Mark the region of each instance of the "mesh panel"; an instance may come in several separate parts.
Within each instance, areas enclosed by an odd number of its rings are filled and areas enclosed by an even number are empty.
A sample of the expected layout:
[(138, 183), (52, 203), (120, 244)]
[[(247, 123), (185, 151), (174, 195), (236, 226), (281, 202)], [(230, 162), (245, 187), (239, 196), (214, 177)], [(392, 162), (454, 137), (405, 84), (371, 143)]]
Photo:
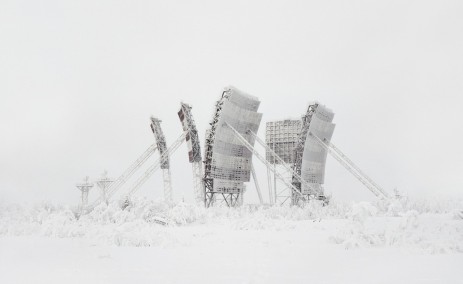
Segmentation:
[[(297, 145), (298, 135), (301, 129), (302, 121), (300, 120), (283, 120), (281, 121), (267, 122), (266, 127), (266, 144), (286, 163), (294, 163), (294, 149)], [(276, 159), (275, 162), (273, 157), (268, 150), (266, 153), (266, 159), (271, 163), (279, 163)]]
[[(317, 185), (321, 188), (321, 186), (324, 182), (327, 152), (309, 135), (308, 135), (305, 143), (301, 168), (301, 177), (310, 184)], [(323, 139), (331, 140), (335, 126), (332, 122), (334, 115), (332, 111), (323, 106), (319, 105), (314, 114), (310, 123), (309, 130), (312, 133)], [(301, 190), (307, 193), (310, 189), (303, 185)], [(319, 187), (315, 186), (313, 187), (317, 188)]]
[(232, 88), (229, 92), (229, 98), (223, 102), (215, 134), (213, 145), (213, 150), (210, 175), (214, 180), (214, 190), (220, 190), (220, 192), (228, 192), (238, 190), (244, 188), (243, 182), (250, 181), (251, 160), (252, 154), (235, 136), (232, 130), (224, 124), (227, 123), (237, 130), (252, 146), (256, 141), (251, 135), (246, 133), (249, 130), (257, 132), (262, 118), (262, 114), (256, 112), (259, 106), (260, 102), (254, 97)]

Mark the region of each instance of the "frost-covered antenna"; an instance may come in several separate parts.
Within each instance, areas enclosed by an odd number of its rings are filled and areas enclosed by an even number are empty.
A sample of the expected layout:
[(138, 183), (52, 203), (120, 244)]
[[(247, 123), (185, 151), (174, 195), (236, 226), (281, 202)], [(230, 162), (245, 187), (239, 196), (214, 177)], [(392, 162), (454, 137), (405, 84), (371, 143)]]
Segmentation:
[(81, 213), (85, 213), (84, 212), (87, 207), (88, 203), (88, 195), (90, 190), (94, 185), (94, 184), (89, 182), (89, 178), (90, 177), (86, 176), (83, 183), (77, 183), (76, 186), (81, 192), (81, 200), (80, 209)]
[(107, 191), (110, 186), (114, 181), (113, 179), (108, 178), (108, 172), (105, 170), (102, 174), (99, 180), (96, 181), (97, 186), (100, 188), (100, 196), (101, 200), (107, 204), (108, 204), (108, 193)]
[[(324, 185), (327, 150), (312, 139), (310, 133), (315, 134), (327, 141), (330, 141), (336, 125), (332, 123), (334, 116), (334, 112), (322, 105), (315, 103), (309, 105), (306, 113), (302, 118), (302, 125), (294, 153), (295, 160), (293, 164), (293, 169), (292, 184), (299, 189), (302, 194), (307, 197), (327, 201), (324, 192), (323, 183)], [(292, 203), (297, 205), (299, 197), (293, 194)]]
[(253, 145), (255, 141), (252, 137), (245, 133), (248, 129), (257, 132), (263, 114), (257, 112), (260, 102), (257, 98), (240, 91), (233, 87), (227, 87), (223, 92), (221, 97), (215, 105), (215, 109), (210, 126), (206, 133), (204, 163), (204, 186), (206, 197), (206, 207), (211, 206), (220, 200), (228, 206), (236, 206), (241, 204), (243, 199), (239, 196), (245, 192), (245, 183), (250, 181), (253, 153), (240, 142), (226, 125), (230, 125), (237, 128), (239, 133), (244, 135), (247, 142)]
[(200, 145), (197, 128), (191, 112), (192, 107), (187, 104), (182, 102), (178, 115), (182, 125), (183, 130), (185, 134), (185, 139), (187, 143), (188, 151), (188, 155), (189, 161), (192, 165), (193, 175), (194, 190), (194, 194), (195, 200), (197, 205), (204, 205), (205, 201), (205, 195), (203, 181), (202, 161)]
[(160, 125), (161, 120), (157, 119), (158, 118), (152, 116), (150, 119), (151, 123), (151, 128), (156, 140), (157, 147), (159, 151), (161, 158), (160, 163), (160, 167), (163, 171), (164, 193), (164, 197), (166, 201), (172, 201), (172, 189), (170, 167), (169, 158), (169, 154), (167, 148), (166, 140)]
[[(284, 120), (272, 121), (266, 123), (265, 143), (261, 143), (260, 139), (256, 136), (255, 136), (258, 141), (266, 150), (266, 159), (273, 167), (273, 171), (277, 171), (277, 167), (281, 170), (290, 169), (285, 172), (285, 177), (290, 175), (289, 179), (291, 180), (293, 175), (291, 167), (295, 161), (294, 148), (296, 147), (298, 140), (298, 135), (301, 129), (302, 121), (303, 120), (285, 119)], [(286, 186), (277, 190), (276, 175), (274, 178), (273, 187), (271, 175), (272, 169), (267, 166), (267, 171), (269, 195), (271, 204), (275, 203), (281, 205), (288, 201), (291, 201), (292, 193), (291, 188)]]
[[(292, 169), (293, 171), (292, 184), (300, 193), (302, 189), (301, 186), (301, 181), (296, 177), (301, 175), (301, 171), (303, 159), (304, 150), (308, 132), (310, 124), (312, 117), (316, 110), (319, 104), (314, 104), (310, 104), (306, 112), (301, 118), (302, 124), (300, 130), (298, 134), (293, 156), (294, 157)], [(293, 195), (292, 197), (293, 203), (295, 203), (294, 199), (298, 197)]]

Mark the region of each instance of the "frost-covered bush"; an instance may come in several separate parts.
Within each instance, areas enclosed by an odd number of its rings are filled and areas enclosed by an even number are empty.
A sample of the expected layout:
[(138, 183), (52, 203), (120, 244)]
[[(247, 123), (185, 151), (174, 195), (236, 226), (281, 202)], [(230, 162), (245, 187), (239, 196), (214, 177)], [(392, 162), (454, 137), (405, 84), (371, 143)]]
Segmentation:
[[(463, 251), (463, 213), (461, 204), (455, 201), (443, 202), (432, 201), (426, 202), (407, 199), (397, 199), (392, 202), (358, 203), (348, 203), (332, 200), (327, 207), (316, 201), (308, 203), (303, 207), (246, 205), (236, 208), (220, 207), (204, 208), (182, 202), (174, 204), (144, 198), (132, 199), (127, 206), (122, 207), (119, 202), (101, 204), (88, 213), (81, 216), (68, 207), (44, 203), (28, 206), (0, 204), (0, 236), (34, 235), (65, 238), (86, 238), (96, 242), (120, 246), (138, 246), (167, 245), (177, 242), (174, 233), (175, 227), (207, 225), (228, 227), (233, 230), (247, 231), (258, 230), (293, 230), (304, 221), (311, 220), (316, 223), (315, 228), (324, 229), (325, 224), (324, 220), (335, 219), (337, 232), (330, 237), (331, 241), (348, 249), (376, 246), (410, 246), (434, 252)], [(428, 222), (436, 212), (442, 216), (433, 222)]]
[(458, 209), (463, 210), (463, 199), (454, 199), (432, 198), (421, 198), (413, 197), (401, 196), (388, 201), (379, 201), (375, 204), (381, 214), (384, 214), (390, 216), (398, 216), (402, 213), (414, 210), (421, 214), (424, 213), (428, 213), (441, 214), (450, 213)]
[(454, 210), (453, 215), (454, 219), (459, 220), (463, 220), (463, 210)]
[(329, 238), (334, 243), (342, 245), (347, 249), (383, 246), (404, 247), (410, 249), (416, 249), (423, 250), (433, 253), (463, 252), (463, 223), (453, 219), (451, 214), (420, 213), (418, 210), (410, 210), (396, 214), (384, 214), (377, 207), (365, 202), (361, 202), (353, 205), (352, 210), (348, 215), (348, 221)]
[(204, 220), (205, 213), (205, 209), (187, 203), (181, 202), (176, 205), (169, 211), (167, 216), (167, 220), (171, 220), (173, 222), (178, 225), (183, 225), (192, 223), (198, 221)]

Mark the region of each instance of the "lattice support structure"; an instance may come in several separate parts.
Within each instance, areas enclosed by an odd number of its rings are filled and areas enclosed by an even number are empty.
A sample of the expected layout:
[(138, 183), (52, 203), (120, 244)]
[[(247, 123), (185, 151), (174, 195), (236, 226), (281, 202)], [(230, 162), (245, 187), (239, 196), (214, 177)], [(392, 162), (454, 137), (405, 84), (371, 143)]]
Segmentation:
[(257, 177), (254, 166), (252, 165), (251, 171), (252, 177), (254, 181), (256, 189), (258, 194), (259, 200), (261, 205), (263, 205), (263, 199), (259, 183), (257, 179)]
[(271, 174), (272, 172), (270, 168), (272, 166), (270, 165), (266, 167), (267, 171), (267, 179), (269, 195), (269, 202), (272, 206), (275, 202), (274, 201), (273, 195), (274, 195), (272, 188), (272, 176)]
[(150, 119), (151, 123), (151, 128), (153, 133), (155, 137), (157, 147), (159, 151), (161, 157), (160, 163), (160, 167), (163, 171), (164, 197), (166, 201), (172, 201), (172, 184), (170, 170), (170, 162), (169, 155), (164, 155), (167, 151), (167, 144), (160, 124), (161, 120), (157, 119), (158, 118), (152, 116)]
[[(290, 174), (300, 183), (309, 188), (312, 186), (306, 182), (301, 176), (294, 173), (289, 165), (272, 149), (253, 132), (249, 129), (248, 131), (255, 139), (258, 143), (266, 149), (266, 160), (268, 170), (273, 163), (273, 170), (276, 179), (277, 168), (276, 165), (282, 168), (286, 174)], [(274, 200), (276, 201), (279, 196), (284, 197), (280, 193), (277, 192), (276, 185), (276, 180), (274, 183), (275, 188), (274, 189)], [(300, 193), (296, 192), (297, 195), (300, 196)], [(284, 198), (288, 199), (288, 195)], [(288, 187), (292, 192), (291, 187)], [(283, 176), (281, 173), (278, 175)], [(285, 184), (289, 184), (286, 181)], [(308, 198), (305, 199), (308, 200)]]
[(232, 125), (254, 145), (254, 140), (245, 133), (248, 129), (257, 131), (259, 127), (262, 116), (262, 114), (257, 112), (260, 102), (257, 98), (244, 93), (233, 87), (229, 87), (224, 90), (221, 97), (215, 105), (214, 115), (210, 124), (211, 128), (206, 131), (204, 167), (204, 179), (203, 177), (206, 208), (220, 202), (224, 203), (228, 206), (236, 206), (242, 204), (242, 196), (246, 187), (244, 183), (250, 181), (251, 175), (251, 171), (252, 153), (246, 147), (241, 144), (230, 129), (224, 126), (226, 124)]
[[(298, 134), (296, 147), (294, 149), (294, 162), (292, 167), (293, 175), (292, 180), (292, 184), (300, 193), (302, 189), (300, 180), (296, 177), (301, 176), (301, 171), (304, 151), (305, 143), (307, 139), (307, 135), (311, 120), (313, 115), (315, 111), (319, 104), (310, 104), (305, 114), (302, 118), (302, 123), (300, 133)], [(293, 194), (291, 199), (293, 205), (298, 203), (298, 195)]]
[(86, 212), (88, 205), (88, 196), (89, 192), (94, 185), (93, 183), (89, 182), (89, 177), (87, 176), (84, 180), (84, 181), (85, 182), (76, 184), (76, 186), (81, 192), (81, 203), (79, 207), (79, 210), (81, 214), (87, 213)]
[(100, 188), (100, 199), (107, 204), (108, 204), (109, 200), (108, 199), (108, 193), (107, 191), (110, 186), (110, 185), (115, 181), (107, 177), (107, 172), (105, 171), (102, 175), (100, 179), (96, 181), (97, 186)]
[[(212, 164), (213, 150), (215, 138), (215, 134), (217, 130), (219, 120), (222, 110), (224, 102), (229, 98), (230, 94), (229, 90), (223, 90), (222, 96), (220, 100), (216, 102), (215, 107), (215, 111), (212, 119), (210, 123), (211, 128), (206, 131), (205, 145), (204, 172), (204, 176), (203, 181), (205, 197), (204, 204), (205, 202), (205, 207), (210, 207), (215, 203), (216, 199), (216, 193), (214, 190), (214, 180), (212, 174)], [(223, 200), (226, 200), (225, 195)]]
[(181, 103), (180, 109), (178, 113), (179, 118), (182, 125), (182, 128), (185, 134), (185, 139), (187, 144), (188, 150), (188, 155), (189, 161), (192, 165), (193, 179), (194, 198), (197, 205), (205, 206), (205, 198), (203, 180), (202, 161), (200, 143), (197, 128), (191, 112), (192, 107), (185, 103)]
[[(349, 165), (352, 169), (356, 171), (367, 181), (375, 188), (378, 193), (380, 193), (380, 198), (389, 199), (391, 198), (390, 194), (387, 192), (380, 186), (367, 175), (355, 164), (338, 148), (332, 143), (330, 142), (325, 139), (321, 142), (324, 142), (330, 148), (329, 152), (332, 156), (337, 155)], [(395, 197), (398, 199), (400, 198), (400, 194), (399, 197)]]
[[(166, 159), (166, 157), (172, 155), (180, 146), (184, 141), (185, 137), (185, 133), (182, 133), (166, 151), (164, 151), (162, 155), (148, 168), (142, 176), (140, 176), (130, 188), (128, 192), (128, 199), (153, 175), (161, 166), (162, 165), (162, 161)], [(166, 189), (166, 187), (163, 188)]]
[[(317, 199), (327, 202), (324, 192), (323, 186), (325, 177), (326, 160), (328, 152), (325, 149), (308, 137), (304, 146), (303, 160), (301, 167), (301, 178), (308, 183), (303, 183), (301, 188), (303, 194), (312, 196)], [(318, 105), (311, 119), (308, 132), (315, 134), (320, 137), (329, 141), (334, 133), (335, 125), (333, 122), (334, 114), (331, 110), (322, 105)]]
[[(270, 168), (273, 169), (272, 164), (266, 160), (266, 158), (256, 151), (252, 145), (235, 129), (230, 125), (227, 123), (225, 123), (225, 127), (226, 126), (232, 130), (236, 138), (256, 157), (265, 165)], [(290, 183), (286, 180), (282, 174), (277, 171), (273, 171), (273, 173), (277, 179), (281, 181), (293, 191), (295, 195), (298, 195), (298, 198), (303, 201), (306, 201), (306, 198)], [(251, 135), (250, 130), (248, 130), (249, 135)]]
[(205, 204), (205, 195), (203, 181), (203, 177), (202, 162), (193, 162), (192, 165), (193, 178), (194, 188), (194, 195), (196, 205), (200, 205), (204, 206)]
[[(265, 143), (267, 147), (263, 146), (266, 148), (266, 157), (269, 162), (274, 165), (274, 171), (279, 169), (282, 162), (284, 168), (287, 168), (294, 163), (294, 149), (297, 143), (297, 138), (301, 128), (302, 120), (298, 120), (284, 119), (286, 120), (270, 121), (266, 123)], [(290, 202), (292, 193), (290, 189), (286, 187), (278, 188), (276, 181), (274, 181), (273, 190), (271, 185), (269, 185), (270, 193), (271, 197), (273, 197), (274, 203), (281, 205), (289, 200)], [(277, 160), (274, 155), (275, 153), (279, 158)]]
[[(126, 169), (121, 176), (120, 176), (113, 182), (109, 186), (106, 191), (106, 197), (108, 201), (113, 197), (116, 193), (133, 175), (147, 160), (147, 159), (153, 155), (157, 148), (155, 144), (153, 144), (146, 150), (140, 156), (136, 161), (131, 164), (129, 168)], [(90, 211), (99, 204), (104, 201), (101, 196), (98, 198), (88, 206), (87, 211)]]
[(172, 202), (173, 200), (173, 196), (171, 182), (171, 174), (169, 169), (162, 169), (163, 180), (164, 190), (164, 198), (166, 202)]
[(388, 193), (369, 177), (345, 155), (329, 141), (326, 139), (322, 139), (313, 133), (309, 132), (309, 137), (318, 143), (340, 163), (347, 170), (355, 177), (376, 196), (381, 199), (387, 200), (391, 198)]
[[(284, 205), (288, 203), (291, 203), (292, 193), (293, 192), (289, 189), (291, 188), (284, 187), (280, 188), (276, 186), (276, 180), (275, 183), (274, 191), (275, 199), (275, 204), (280, 205)], [(280, 171), (285, 178), (286, 180), (291, 181), (292, 177), (292, 171), (288, 171), (287, 168), (277, 164), (274, 164), (274, 167), (275, 171)]]

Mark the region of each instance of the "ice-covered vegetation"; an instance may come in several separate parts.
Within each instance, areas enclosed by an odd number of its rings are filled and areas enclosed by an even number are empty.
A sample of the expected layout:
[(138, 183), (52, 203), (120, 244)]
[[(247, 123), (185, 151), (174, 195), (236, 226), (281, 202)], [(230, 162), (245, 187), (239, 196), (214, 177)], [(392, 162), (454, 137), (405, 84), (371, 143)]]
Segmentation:
[(357, 203), (345, 203), (334, 200), (326, 207), (314, 201), (303, 208), (297, 207), (276, 207), (247, 205), (237, 208), (218, 207), (206, 209), (186, 203), (167, 204), (163, 202), (144, 199), (136, 199), (126, 208), (115, 202), (108, 205), (102, 204), (89, 213), (79, 217), (72, 208), (44, 203), (33, 206), (25, 206), (6, 204), (0, 204), (0, 236), (18, 236), (29, 235), (65, 238), (85, 238), (95, 242), (119, 246), (169, 246), (185, 242), (185, 236), (178, 230), (185, 227), (206, 228), (210, 232), (217, 230), (248, 231), (284, 231), (304, 228), (303, 232), (321, 232), (328, 243), (342, 246), (347, 249), (377, 246), (411, 247), (435, 253), (456, 252), (463, 252), (463, 203), (459, 201), (439, 201), (413, 200), (402, 198), (389, 203), (382, 202), (372, 203), (363, 202)]

